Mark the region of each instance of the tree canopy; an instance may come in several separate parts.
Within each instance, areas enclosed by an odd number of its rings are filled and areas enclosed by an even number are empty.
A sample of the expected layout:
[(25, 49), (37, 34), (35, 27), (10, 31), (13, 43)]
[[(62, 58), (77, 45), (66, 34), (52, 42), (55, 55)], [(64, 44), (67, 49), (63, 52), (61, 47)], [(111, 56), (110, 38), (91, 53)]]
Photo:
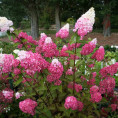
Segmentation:
[(10, 19), (14, 22), (15, 27), (20, 27), (20, 24), (23, 19), (30, 18), (31, 26), (31, 33), (34, 38), (38, 38), (39, 26), (47, 28), (49, 28), (50, 23), (51, 24), (55, 24), (56, 22), (56, 27), (60, 28), (61, 24), (61, 22), (67, 22), (68, 17), (69, 18), (71, 18), (75, 21), (92, 6), (95, 8), (96, 13), (96, 17), (95, 28), (102, 28), (104, 20), (106, 15), (110, 14), (109, 21), (110, 19), (111, 26), (109, 27), (116, 28), (117, 28), (118, 24), (117, 20), (118, 20), (117, 10), (117, 6), (118, 2), (117, 0), (73, 0), (49, 0), (47, 3), (47, 0), (16, 0), (0, 0), (0, 12), (1, 16), (5, 16)]

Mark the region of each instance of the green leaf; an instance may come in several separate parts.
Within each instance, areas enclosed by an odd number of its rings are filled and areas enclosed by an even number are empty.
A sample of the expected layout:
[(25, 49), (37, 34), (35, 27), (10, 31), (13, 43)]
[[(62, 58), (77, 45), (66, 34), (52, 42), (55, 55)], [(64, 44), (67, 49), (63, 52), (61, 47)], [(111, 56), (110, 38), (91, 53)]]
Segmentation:
[(77, 40), (77, 43), (86, 44), (91, 41), (81, 40)]
[(80, 112), (79, 113), (79, 118), (87, 118), (86, 115), (85, 115)]
[(51, 111), (46, 108), (42, 111), (50, 118), (54, 118), (53, 117), (51, 113)]
[(9, 77), (5, 79), (7, 79), (8, 80), (13, 78), (11, 77)]
[(15, 87), (19, 85), (23, 80), (23, 78), (19, 78), (18, 80), (14, 82)]
[(59, 90), (57, 91), (62, 92), (62, 85), (58, 86), (51, 86), (50, 90), (52, 91)]
[(69, 50), (65, 51), (70, 54), (74, 54), (74, 52)]
[(76, 55), (80, 57), (81, 55), (80, 51), (83, 49), (79, 48), (78, 48), (76, 52), (77, 52)]
[(100, 117), (100, 112), (97, 110), (94, 111), (97, 116)]
[(76, 35), (74, 34), (71, 38), (71, 39), (69, 43), (72, 44), (76, 43)]
[(94, 116), (90, 115), (89, 114), (88, 118), (96, 118)]
[(94, 104), (93, 102), (93, 106), (96, 110), (97, 106), (95, 103)]

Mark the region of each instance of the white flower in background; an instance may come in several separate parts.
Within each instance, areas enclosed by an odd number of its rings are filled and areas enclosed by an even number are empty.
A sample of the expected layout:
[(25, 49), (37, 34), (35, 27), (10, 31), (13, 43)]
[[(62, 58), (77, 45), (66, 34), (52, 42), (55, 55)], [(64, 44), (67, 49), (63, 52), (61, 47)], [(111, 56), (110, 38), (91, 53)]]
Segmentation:
[(107, 62), (111, 65), (116, 63), (116, 60), (114, 59), (110, 59), (112, 60), (111, 61)]
[(0, 17), (0, 31), (3, 32), (7, 32), (5, 31), (10, 30), (10, 32), (14, 31), (14, 29), (10, 27), (11, 25), (12, 27), (13, 23), (10, 19), (9, 21), (6, 17)]

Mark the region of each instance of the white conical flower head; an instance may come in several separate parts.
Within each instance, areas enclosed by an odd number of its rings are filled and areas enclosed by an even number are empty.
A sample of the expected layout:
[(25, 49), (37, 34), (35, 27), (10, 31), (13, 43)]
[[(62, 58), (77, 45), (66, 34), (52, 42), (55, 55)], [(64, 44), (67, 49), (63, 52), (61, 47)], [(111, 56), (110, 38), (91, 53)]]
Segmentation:
[(82, 17), (90, 19), (90, 20), (92, 23), (93, 25), (95, 21), (95, 12), (93, 7), (91, 7), (86, 13), (82, 15)]
[(52, 65), (58, 65), (59, 63), (58, 58), (57, 60), (56, 58), (52, 60)]
[(69, 31), (69, 23), (68, 23), (61, 28), (62, 29), (67, 29), (65, 30)]
[(92, 43), (96, 45), (97, 43), (97, 38), (95, 38), (89, 43)]
[(45, 39), (45, 43), (52, 43), (52, 41), (51, 37), (48, 37)]

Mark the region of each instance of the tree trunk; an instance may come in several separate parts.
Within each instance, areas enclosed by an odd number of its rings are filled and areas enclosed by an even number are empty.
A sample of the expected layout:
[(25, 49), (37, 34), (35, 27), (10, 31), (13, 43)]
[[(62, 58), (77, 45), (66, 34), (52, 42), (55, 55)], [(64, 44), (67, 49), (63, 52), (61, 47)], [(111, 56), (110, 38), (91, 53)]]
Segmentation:
[(34, 9), (31, 10), (30, 8), (31, 12), (30, 10), (31, 14), (31, 34), (34, 39), (38, 38), (39, 34), (39, 27), (38, 14), (36, 10)]
[(104, 17), (103, 24), (103, 33), (104, 37), (112, 35), (111, 34), (111, 30), (110, 19), (110, 15), (108, 14)]
[[(111, 31), (110, 18), (110, 13), (107, 12), (104, 17), (103, 22), (103, 33), (104, 37), (112, 35), (111, 34), (110, 29)], [(105, 6), (109, 6), (110, 0), (109, 2), (109, 0), (104, 0), (104, 4)], [(110, 10), (110, 8), (108, 8), (110, 7), (106, 8)]]
[(56, 6), (55, 11), (55, 16), (56, 28), (56, 32), (58, 32), (61, 26), (60, 21), (60, 17), (59, 10), (60, 12), (59, 7), (60, 6)]

